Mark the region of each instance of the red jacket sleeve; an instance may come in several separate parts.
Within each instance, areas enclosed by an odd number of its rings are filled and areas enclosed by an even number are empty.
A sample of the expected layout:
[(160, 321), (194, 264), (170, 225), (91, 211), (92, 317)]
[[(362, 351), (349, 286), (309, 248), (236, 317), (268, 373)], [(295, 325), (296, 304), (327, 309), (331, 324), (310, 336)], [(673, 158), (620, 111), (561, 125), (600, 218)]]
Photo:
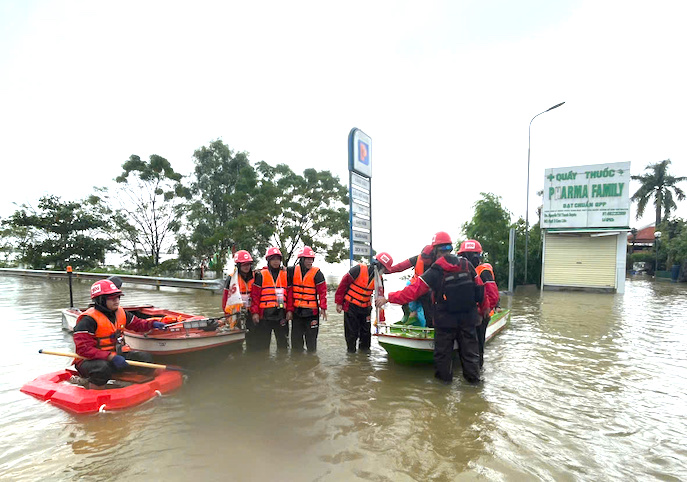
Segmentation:
[(487, 302), (489, 310), (493, 309), (497, 306), (499, 299), (499, 294), (497, 286), (495, 282), (486, 282), (485, 285), (485, 302)]
[(403, 290), (395, 292), (389, 293), (387, 297), (387, 300), (392, 303), (402, 305), (415, 300), (429, 291), (429, 287), (425, 281), (421, 278), (418, 278), (418, 280), (405, 287)]
[[(486, 294), (486, 289), (484, 294), (482, 302), (478, 303), (478, 310), (481, 315), (487, 315), (490, 310), (488, 303), (488, 298)], [(484, 283), (479, 275), (475, 274), (474, 281), (476, 285), (484, 287)]]
[(157, 320), (153, 320), (141, 319), (134, 315), (133, 314), (131, 320), (128, 321), (126, 325), (126, 329), (137, 332), (144, 332), (148, 331), (152, 329), (152, 324)]
[(395, 273), (404, 271), (414, 266), (411, 263), (410, 259), (407, 259), (393, 266), (389, 269), (389, 273)]
[(251, 304), (250, 309), (251, 313), (261, 315), (259, 307), (261, 292), (261, 287), (254, 282), (251, 288)]
[(350, 273), (346, 273), (342, 279), (335, 293), (335, 302), (337, 305), (341, 305), (346, 309), (346, 306), (342, 305), (348, 304), (344, 299), (345, 294), (347, 293), (350, 286), (354, 281)]
[(75, 350), (77, 354), (87, 359), (103, 360), (107, 359), (111, 352), (103, 350), (97, 349), (97, 340), (94, 334), (85, 331), (83, 332), (76, 332), (73, 334), (73, 338), (75, 346)]
[(320, 310), (325, 311), (327, 310), (327, 286), (325, 281), (316, 285), (316, 287)]

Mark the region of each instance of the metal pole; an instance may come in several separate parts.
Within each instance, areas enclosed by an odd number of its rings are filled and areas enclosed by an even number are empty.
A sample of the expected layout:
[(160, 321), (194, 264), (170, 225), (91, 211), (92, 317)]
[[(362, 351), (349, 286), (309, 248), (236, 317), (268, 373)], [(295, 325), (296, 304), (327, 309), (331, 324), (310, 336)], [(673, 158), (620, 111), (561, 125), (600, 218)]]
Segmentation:
[(514, 270), (515, 236), (515, 228), (510, 228), (509, 233), (509, 242), (508, 259), (509, 265), (508, 288), (508, 292), (513, 294), (514, 286)]
[(72, 267), (67, 265), (67, 269), (69, 286), (70, 304), (70, 308), (74, 307), (73, 299), (72, 278)]
[(531, 126), (534, 119), (540, 115), (563, 105), (566, 102), (562, 102), (534, 116), (529, 123), (528, 136), (528, 152), (527, 175), (527, 185), (526, 208), (526, 222), (525, 245), (525, 258), (524, 277), (523, 284), (527, 284), (528, 258), (529, 230), (529, 224), (528, 220), (529, 210), (529, 189), (530, 167), (530, 157), (531, 135)]

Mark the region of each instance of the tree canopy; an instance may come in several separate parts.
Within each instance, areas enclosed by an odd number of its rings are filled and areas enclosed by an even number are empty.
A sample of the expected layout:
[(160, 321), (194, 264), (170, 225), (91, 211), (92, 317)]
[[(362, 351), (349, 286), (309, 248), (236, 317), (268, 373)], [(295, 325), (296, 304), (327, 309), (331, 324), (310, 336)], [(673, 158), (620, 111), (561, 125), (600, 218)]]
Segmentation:
[(180, 251), (186, 253), (186, 261), (196, 263), (204, 257), (211, 258), (216, 256), (217, 264), (216, 269), (221, 272), (230, 248), (244, 249), (255, 254), (264, 252), (274, 229), (270, 221), (274, 216), (274, 187), (261, 170), (257, 170), (251, 165), (246, 152), (235, 152), (220, 140), (214, 140), (208, 147), (204, 146), (194, 152), (195, 167), (191, 188), (193, 199), (185, 208), (190, 233), (179, 238)]
[(664, 217), (668, 218), (671, 212), (676, 209), (675, 199), (681, 201), (685, 199), (685, 192), (677, 186), (678, 183), (687, 180), (687, 177), (676, 177), (668, 174), (668, 167), (672, 162), (668, 159), (657, 163), (648, 165), (645, 170), (650, 171), (646, 174), (630, 176), (633, 180), (637, 180), (641, 182), (641, 187), (632, 195), (631, 200), (637, 202), (637, 220), (643, 215), (647, 204), (652, 200), (655, 208), (655, 226), (659, 225)]
[(69, 264), (75, 269), (91, 269), (104, 262), (105, 252), (114, 250), (117, 243), (111, 236), (110, 211), (97, 196), (91, 196), (79, 202), (62, 202), (58, 196), (43, 196), (39, 201), (37, 210), (25, 204), (3, 222), (5, 228), (4, 235), (15, 238), (18, 251), (17, 260), (34, 269), (45, 269), (49, 267), (56, 269), (65, 269)]
[[(122, 186), (121, 192), (125, 196), (119, 196), (120, 203), (117, 222), (120, 232), (124, 239), (123, 246), (127, 246), (138, 265), (145, 264), (156, 266), (160, 265), (160, 256), (164, 249), (169, 249), (174, 241), (171, 234), (180, 230), (179, 209), (180, 201), (190, 196), (188, 189), (182, 183), (182, 175), (174, 171), (168, 160), (158, 155), (151, 155), (148, 162), (143, 161), (138, 155), (131, 155), (129, 159), (122, 164), (123, 173), (114, 180)], [(138, 253), (140, 249), (143, 253), (145, 260), (141, 260)]]
[(490, 263), (493, 267), (496, 280), (499, 285), (507, 283), (508, 277), (508, 248), (509, 232), (511, 225), (511, 213), (501, 205), (501, 198), (493, 194), (481, 192), (482, 198), (475, 203), (473, 217), (470, 221), (463, 224), (462, 230), (468, 239), (476, 239), (482, 245), (485, 261)]
[(318, 171), (314, 169), (306, 169), (302, 175), (295, 174), (286, 164), (280, 164), (273, 168), (263, 162), (258, 166), (273, 183), (275, 198), (273, 202), (276, 208), (272, 221), (274, 228), (272, 239), (282, 252), (284, 264), (288, 264), (298, 249), (306, 245), (325, 255), (326, 261), (332, 263), (342, 260), (349, 252), (344, 248), (347, 235), (349, 218), (347, 206), (348, 200), (347, 190), (330, 171)]

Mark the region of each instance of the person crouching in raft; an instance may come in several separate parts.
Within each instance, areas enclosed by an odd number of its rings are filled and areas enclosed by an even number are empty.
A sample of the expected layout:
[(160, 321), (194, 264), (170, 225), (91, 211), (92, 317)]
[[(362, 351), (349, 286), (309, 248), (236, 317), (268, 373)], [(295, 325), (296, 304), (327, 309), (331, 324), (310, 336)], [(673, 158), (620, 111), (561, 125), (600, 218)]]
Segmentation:
[(453, 378), (453, 353), (454, 341), (458, 341), (458, 353), (461, 363), (464, 378), (471, 383), (480, 382), (479, 345), (476, 328), (481, 321), (480, 311), (477, 305), (482, 303), (484, 298), (484, 285), (471, 263), (466, 258), (450, 254), (453, 248), (450, 236), (445, 232), (437, 232), (434, 237), (432, 244), (436, 260), (432, 266), (413, 283), (401, 291), (389, 293), (387, 297), (379, 297), (376, 301), (377, 307), (381, 307), (388, 301), (397, 304), (403, 304), (416, 299), (432, 290), (435, 333), (434, 362), (435, 368), (435, 377), (445, 382), (451, 382)]
[(317, 340), (319, 329), (319, 318), (321, 313), (323, 321), (327, 319), (327, 287), (325, 278), (320, 269), (313, 266), (315, 253), (308, 245), (297, 253), (298, 261), (296, 265), (287, 269), (287, 283), (289, 287), (287, 294), (287, 311), (293, 312), (293, 317), (291, 329), (291, 349), (298, 352), (302, 351), (305, 343), (308, 352), (315, 352), (317, 348)]
[(166, 329), (166, 324), (159, 321), (141, 319), (120, 307), (120, 297), (124, 295), (112, 280), (99, 280), (91, 286), (91, 300), (95, 304), (77, 317), (73, 335), (76, 353), (86, 359), (76, 359), (74, 363), (80, 375), (88, 380), (90, 385), (100, 387), (105, 385), (114, 373), (126, 370), (141, 371), (128, 365), (127, 359), (146, 362), (152, 362), (152, 356), (147, 353), (132, 351), (123, 343), (123, 329), (139, 332), (146, 332), (152, 329)]

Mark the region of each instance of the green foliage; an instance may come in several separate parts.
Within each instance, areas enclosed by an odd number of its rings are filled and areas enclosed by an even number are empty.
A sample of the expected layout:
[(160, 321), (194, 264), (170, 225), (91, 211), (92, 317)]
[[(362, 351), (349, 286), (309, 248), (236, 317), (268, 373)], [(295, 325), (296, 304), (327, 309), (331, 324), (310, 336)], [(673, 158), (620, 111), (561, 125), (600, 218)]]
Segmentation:
[(664, 214), (667, 219), (672, 211), (676, 209), (675, 198), (680, 201), (685, 200), (685, 193), (676, 184), (687, 179), (687, 177), (675, 177), (668, 174), (668, 165), (672, 162), (668, 159), (655, 164), (648, 165), (645, 169), (651, 171), (647, 174), (630, 176), (633, 180), (637, 180), (641, 182), (641, 187), (632, 195), (631, 200), (637, 202), (637, 220), (643, 215), (647, 204), (652, 200), (655, 207), (655, 227), (660, 224)]
[(131, 155), (129, 159), (122, 164), (123, 173), (114, 180), (122, 185), (121, 194), (118, 198), (121, 203), (114, 218), (123, 247), (135, 261), (136, 267), (143, 267), (147, 258), (155, 266), (160, 265), (160, 254), (171, 247), (172, 241), (171, 233), (178, 232), (181, 226), (180, 217), (180, 200), (190, 198), (190, 191), (181, 183), (182, 175), (174, 171), (168, 160), (158, 155), (151, 155), (148, 162), (143, 161), (138, 155)]
[(677, 218), (673, 220), (665, 220), (659, 225), (657, 230), (662, 234), (658, 244), (659, 258), (659, 266), (664, 261), (668, 270), (672, 264), (679, 264), (687, 261), (687, 221), (681, 218)]
[(18, 261), (34, 269), (44, 269), (48, 267), (65, 270), (69, 264), (75, 269), (89, 269), (104, 261), (105, 252), (115, 250), (116, 242), (109, 234), (111, 230), (110, 217), (111, 211), (103, 205), (98, 197), (91, 196), (79, 202), (62, 202), (58, 196), (45, 196), (40, 199), (37, 210), (23, 204), (11, 217), (3, 221), (4, 234), (13, 239)]
[(480, 193), (483, 198), (474, 203), (474, 212), (472, 220), (463, 224), (462, 232), (466, 235), (466, 239), (475, 239), (479, 241), (484, 251), (484, 260), (492, 264), (497, 284), (501, 286), (507, 286), (508, 276), (508, 246), (509, 232), (511, 225), (511, 213), (501, 205), (500, 197), (490, 193)]
[(206, 147), (202, 147), (194, 152), (195, 166), (192, 186), (195, 200), (186, 206), (187, 219), (190, 227), (190, 235), (178, 236), (177, 243), (181, 262), (188, 266), (197, 266), (202, 258), (212, 258), (218, 253), (216, 271), (221, 272), (230, 248), (244, 249), (256, 255), (264, 252), (274, 229), (270, 222), (273, 217), (276, 206), (274, 204), (275, 190), (272, 183), (264, 177), (263, 172), (254, 168), (250, 163), (246, 152), (234, 152), (220, 140), (215, 140)]
[(309, 246), (319, 253), (324, 254), (327, 262), (334, 263), (342, 260), (349, 252), (344, 248), (349, 226), (348, 201), (347, 190), (330, 171), (318, 171), (314, 169), (306, 169), (302, 176), (295, 173), (286, 165), (280, 164), (273, 168), (263, 162), (258, 167), (276, 187), (274, 205), (278, 208), (273, 215), (274, 234), (273, 239), (282, 252), (284, 265), (288, 264), (298, 250), (305, 245)]

